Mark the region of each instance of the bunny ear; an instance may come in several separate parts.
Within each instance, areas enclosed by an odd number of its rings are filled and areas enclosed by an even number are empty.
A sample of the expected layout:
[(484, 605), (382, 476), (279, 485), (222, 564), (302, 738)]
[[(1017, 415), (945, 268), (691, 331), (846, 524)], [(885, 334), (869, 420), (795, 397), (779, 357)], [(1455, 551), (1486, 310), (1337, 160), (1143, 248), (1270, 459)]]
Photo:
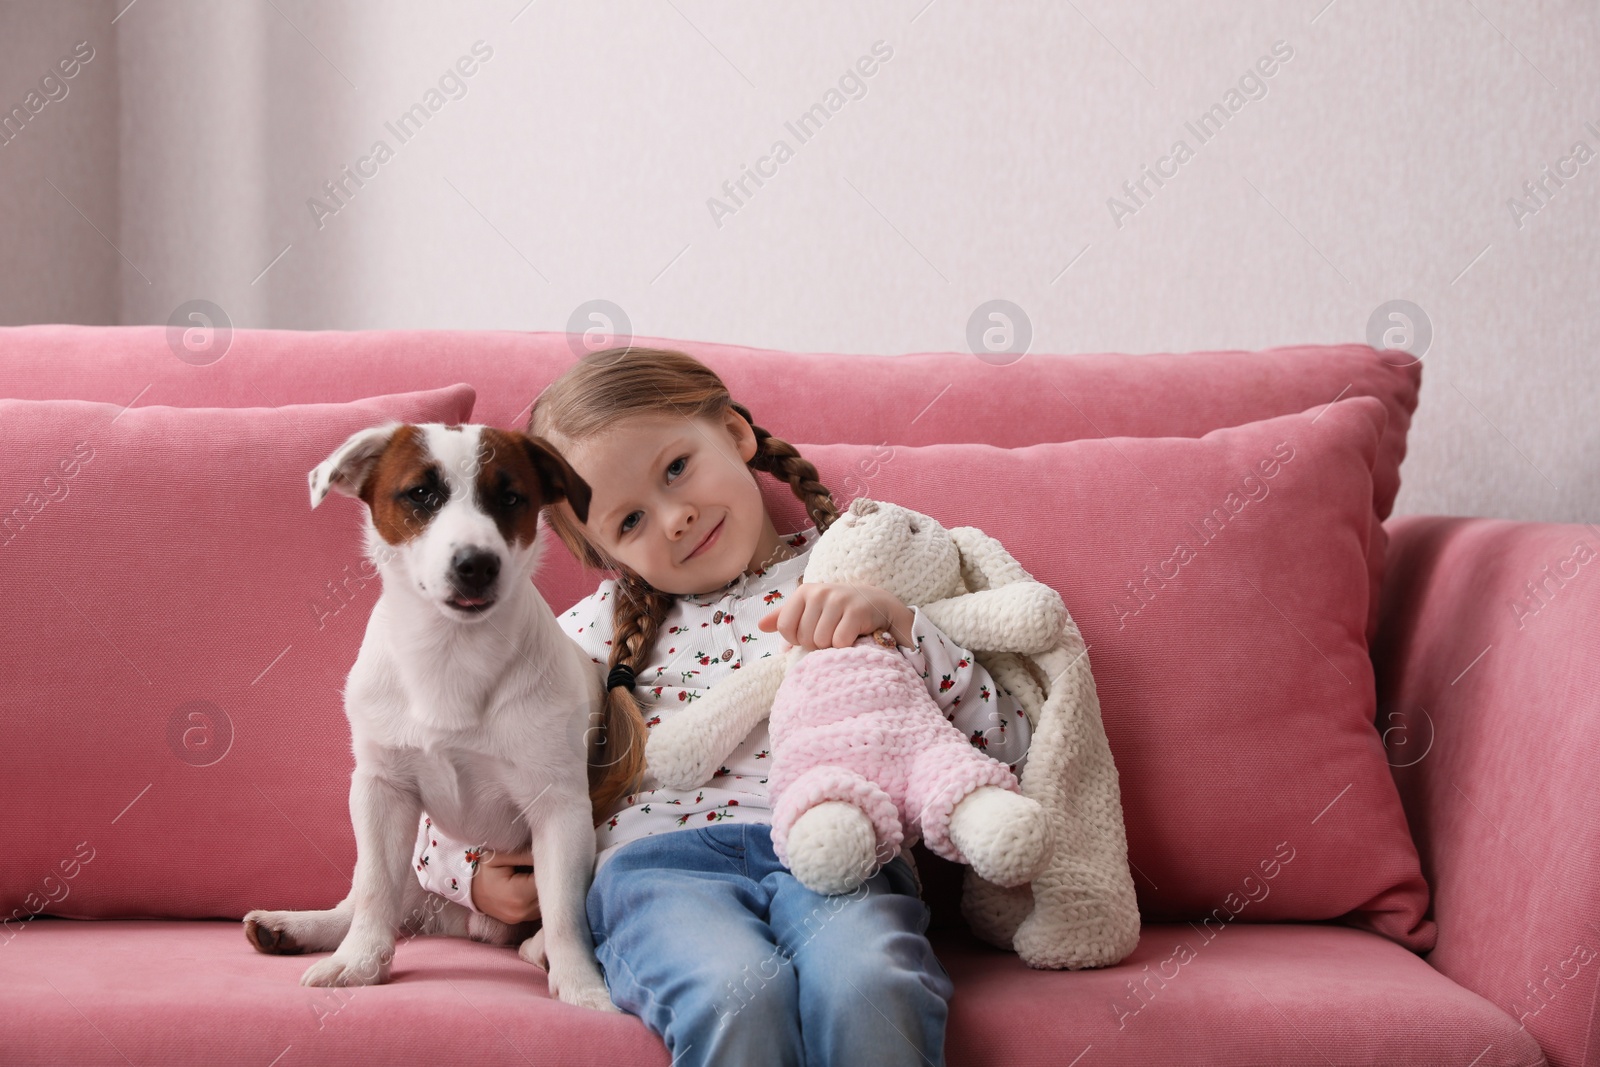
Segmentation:
[(958, 527), (949, 531), (960, 552), (962, 577), (969, 592), (976, 592), (1010, 584), (1014, 582), (1032, 580), (1032, 577), (999, 541), (975, 527)]

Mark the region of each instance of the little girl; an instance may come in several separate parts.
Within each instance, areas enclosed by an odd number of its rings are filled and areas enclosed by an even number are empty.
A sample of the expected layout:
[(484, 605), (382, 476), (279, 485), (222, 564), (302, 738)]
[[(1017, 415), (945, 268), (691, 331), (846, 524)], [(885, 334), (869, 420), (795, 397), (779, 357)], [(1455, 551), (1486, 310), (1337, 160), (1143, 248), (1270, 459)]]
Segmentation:
[[(618, 573), (560, 617), (562, 627), (606, 673), (612, 720), (633, 724), (610, 742), (594, 791), (598, 856), (586, 909), (612, 1000), (663, 1038), (676, 1064), (941, 1064), (951, 980), (924, 936), (930, 916), (904, 849), (853, 893), (825, 897), (806, 888), (775, 858), (770, 837), (768, 724), (759, 723), (708, 784), (688, 792), (658, 788), (642, 762), (646, 733), (750, 661), (784, 652), (782, 642), (812, 648), (845, 646), (887, 627), (947, 715), (985, 752), (1020, 771), (1030, 733), (1017, 702), (920, 612), (882, 589), (849, 584), (800, 584), (811, 545), (839, 513), (811, 462), (755, 423), (714, 372), (683, 352), (625, 347), (588, 354), (539, 395), (527, 431), (548, 440), (590, 485), (592, 496), (586, 525), (562, 501), (545, 512), (550, 526), (584, 566)], [(532, 877), (516, 877), (512, 865), (532, 862), (527, 851), (480, 865), (483, 850), (442, 835), (424, 814), (414, 864), (425, 888), (512, 924), (538, 916)], [(804, 502), (815, 525), (780, 536), (764, 505), (755, 471), (780, 478)]]

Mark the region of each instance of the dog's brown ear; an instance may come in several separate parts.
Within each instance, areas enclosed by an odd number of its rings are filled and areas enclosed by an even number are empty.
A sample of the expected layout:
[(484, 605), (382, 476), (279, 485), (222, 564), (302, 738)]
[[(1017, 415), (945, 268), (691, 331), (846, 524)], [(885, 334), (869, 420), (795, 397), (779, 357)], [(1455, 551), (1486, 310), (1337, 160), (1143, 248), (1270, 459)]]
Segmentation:
[(587, 523), (591, 494), (589, 486), (546, 439), (532, 435), (523, 435), (528, 456), (540, 480), (544, 504), (549, 504), (566, 498), (581, 523)]

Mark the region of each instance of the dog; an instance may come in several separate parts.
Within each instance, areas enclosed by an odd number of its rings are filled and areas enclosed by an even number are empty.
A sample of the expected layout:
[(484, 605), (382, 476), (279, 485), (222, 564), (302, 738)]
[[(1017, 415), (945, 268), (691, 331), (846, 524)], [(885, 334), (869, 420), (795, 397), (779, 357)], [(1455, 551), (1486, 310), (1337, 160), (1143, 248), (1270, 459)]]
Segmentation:
[[(333, 490), (363, 501), (367, 551), (383, 581), (343, 694), (356, 762), (349, 799), (358, 852), (352, 889), (336, 907), (323, 911), (252, 911), (244, 917), (247, 938), (258, 951), (274, 954), (333, 951), (302, 974), (304, 986), (372, 985), (388, 981), (398, 932), (451, 934), (518, 947), (523, 959), (546, 966), (551, 994), (568, 1003), (614, 1012), (595, 953), (584, 905), (596, 854), (588, 769), (595, 728), (603, 728), (604, 688), (592, 660), (565, 634), (532, 580), (548, 539), (537, 534), (541, 508), (564, 498), (586, 522), (591, 488), (544, 439), (485, 426), (391, 423), (355, 432), (308, 475), (313, 509)], [(410, 865), (423, 809), (445, 833), (499, 850), (531, 849), (543, 928), (534, 936), (423, 890)]]

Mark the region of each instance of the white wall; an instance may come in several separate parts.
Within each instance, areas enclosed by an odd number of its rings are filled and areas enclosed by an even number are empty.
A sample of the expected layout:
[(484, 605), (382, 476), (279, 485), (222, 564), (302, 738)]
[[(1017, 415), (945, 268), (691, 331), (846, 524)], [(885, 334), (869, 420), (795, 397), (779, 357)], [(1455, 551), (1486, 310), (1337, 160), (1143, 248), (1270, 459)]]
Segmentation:
[[(123, 261), (114, 247), (120, 243), (117, 168), (119, 77), (114, 8), (108, 3), (11, 3), (0, 4), (0, 121), (0, 135), (0, 323), (54, 322), (113, 324), (119, 321), (119, 276)], [(73, 54), (80, 42), (86, 45), (87, 64)], [(62, 77), (62, 60), (74, 76)], [(12, 108), (23, 108), (21, 117), (11, 117)]]
[[(993, 297), (1019, 304), (1033, 326), (1032, 352), (1146, 351), (1364, 340), (1374, 310), (1399, 298), (1423, 308), (1433, 333), (1398, 511), (1591, 521), (1600, 517), (1596, 285), (1600, 160), (1585, 165), (1537, 211), (1515, 220), (1507, 202), (1581, 141), (1600, 154), (1600, 14), (1592, 3), (1499, 0), (1134, 3), (821, 2), (737, 6), (686, 0), (632, 3), (210, 0), (117, 0), (113, 3), (0, 7), (0, 101), (19, 97), (88, 20), (117, 49), (73, 89), (48, 142), (0, 148), (0, 184), (9, 202), (65, 207), (39, 177), (75, 174), (97, 220), (115, 217), (122, 259), (70, 212), (30, 221), (7, 255), (4, 320), (162, 322), (185, 299), (214, 299), (240, 326), (562, 328), (585, 300), (613, 300), (640, 334), (818, 351), (962, 350), (973, 309)], [(494, 52), (405, 144), (386, 128), (480, 40)], [(894, 53), (804, 144), (786, 129), (880, 40)], [(1294, 52), (1206, 144), (1185, 129), (1281, 41)], [(319, 226), (306, 202), (382, 138), (395, 155)], [(782, 138), (795, 154), (718, 225), (706, 202)], [(1140, 205), (1121, 190), (1182, 138), (1194, 155)], [(79, 298), (27, 273), (36, 268), (91, 282)], [(119, 288), (113, 305), (95, 296), (109, 270)], [(92, 124), (119, 115), (118, 145)], [(1116, 223), (1107, 201), (1116, 195), (1135, 210)], [(120, 208), (104, 203), (112, 172)]]

